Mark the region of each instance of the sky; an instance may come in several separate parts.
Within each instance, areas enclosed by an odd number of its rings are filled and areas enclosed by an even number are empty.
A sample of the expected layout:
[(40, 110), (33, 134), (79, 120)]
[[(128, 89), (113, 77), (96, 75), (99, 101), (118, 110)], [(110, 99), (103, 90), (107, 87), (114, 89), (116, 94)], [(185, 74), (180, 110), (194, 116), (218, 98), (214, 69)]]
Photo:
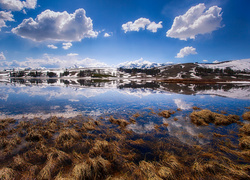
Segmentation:
[(159, 63), (187, 63), (192, 62), (209, 63), (250, 58), (250, 15), (249, 10), (250, 4), (249, 0), (154, 0), (50, 0), (0, 0), (0, 69), (23, 67), (37, 68), (41, 67), (50, 68), (67, 68), (76, 65), (84, 67), (116, 66), (121, 63), (133, 61), (140, 62), (147, 61)]

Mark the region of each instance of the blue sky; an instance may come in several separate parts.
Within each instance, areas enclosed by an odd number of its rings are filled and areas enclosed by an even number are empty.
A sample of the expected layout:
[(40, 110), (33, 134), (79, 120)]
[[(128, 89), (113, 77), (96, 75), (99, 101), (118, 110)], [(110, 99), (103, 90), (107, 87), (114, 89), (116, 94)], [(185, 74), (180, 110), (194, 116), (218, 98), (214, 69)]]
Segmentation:
[(249, 11), (250, 1), (246, 0), (240, 0), (236, 1), (230, 0), (141, 0), (68, 0), (0, 0), (0, 64), (1, 68), (28, 67), (68, 67), (77, 64), (83, 66), (112, 66), (126, 61), (145, 60), (160, 63), (171, 62), (175, 63), (198, 62), (209, 62), (242, 59), (250, 58), (250, 15)]

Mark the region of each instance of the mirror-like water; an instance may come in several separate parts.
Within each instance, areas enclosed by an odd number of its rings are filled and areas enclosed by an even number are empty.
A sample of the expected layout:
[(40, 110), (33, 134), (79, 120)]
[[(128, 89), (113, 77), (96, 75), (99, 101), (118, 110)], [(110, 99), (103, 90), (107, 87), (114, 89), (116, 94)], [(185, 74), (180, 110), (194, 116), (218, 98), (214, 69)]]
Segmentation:
[[(208, 179), (249, 179), (249, 159), (250, 127), (246, 119), (250, 119), (250, 91), (249, 84), (183, 84), (136, 80), (132, 81), (108, 81), (80, 79), (13, 79), (0, 83), (0, 157), (1, 162), (0, 171), (9, 176), (21, 175), (20, 179), (24, 178), (37, 179), (59, 179), (63, 178), (84, 179), (110, 179), (114, 178), (125, 179)], [(197, 125), (204, 120), (202, 127)]]
[[(42, 80), (38, 79), (32, 80), (22, 80), (13, 80), (10, 82), (2, 82), (0, 85), (1, 92), (0, 97), (0, 105), (1, 117), (12, 117), (19, 119), (24, 117), (29, 118), (37, 117), (48, 118), (53, 115), (67, 117), (67, 118), (74, 117), (78, 115), (89, 116), (94, 118), (101, 117), (109, 117), (110, 115), (129, 119), (133, 114), (137, 113), (141, 114), (136, 124), (130, 124), (127, 128), (137, 133), (146, 133), (152, 131), (157, 124), (168, 123), (168, 130), (170, 135), (178, 137), (182, 141), (188, 143), (205, 143), (204, 139), (194, 139), (199, 133), (203, 133), (208, 137), (212, 137), (210, 132), (215, 126), (202, 127), (198, 127), (190, 123), (190, 119), (189, 115), (193, 110), (194, 106), (204, 109), (208, 109), (214, 112), (219, 112), (223, 111), (229, 114), (235, 114), (241, 116), (250, 104), (250, 84), (171, 84), (155, 82), (137, 81), (129, 82), (119, 81), (81, 80), (56, 80), (58, 79)], [(157, 115), (161, 110), (172, 110), (177, 112), (170, 118), (164, 118)], [(232, 125), (218, 131), (226, 131), (227, 129), (236, 128), (237, 125)], [(177, 111), (178, 107), (182, 111)]]

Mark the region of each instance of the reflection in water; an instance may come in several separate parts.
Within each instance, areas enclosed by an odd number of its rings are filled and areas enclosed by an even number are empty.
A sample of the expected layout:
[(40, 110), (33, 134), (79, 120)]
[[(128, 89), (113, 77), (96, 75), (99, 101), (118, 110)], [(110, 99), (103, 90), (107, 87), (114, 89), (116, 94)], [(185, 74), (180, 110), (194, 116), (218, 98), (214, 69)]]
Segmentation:
[(250, 84), (237, 84), (229, 83), (225, 84), (221, 83), (215, 84), (193, 84), (171, 83), (158, 82), (154, 81), (136, 80), (130, 81), (116, 80), (108, 81), (110, 80), (90, 79), (11, 79), (10, 82), (11, 84), (20, 85), (30, 85), (51, 86), (49, 85), (63, 86), (75, 88), (91, 87), (96, 88), (111, 88), (123, 90), (128, 94), (132, 94), (137, 96), (141, 96), (146, 95), (153, 93), (173, 93), (190, 95), (199, 94), (215, 95), (233, 98), (242, 99), (250, 99)]
[[(192, 106), (197, 106), (204, 109), (207, 108), (216, 111), (217, 109), (226, 111), (230, 114), (235, 114), (242, 115), (245, 107), (249, 106), (250, 92), (249, 84), (186, 84), (165, 83), (152, 81), (152, 82), (137, 80), (131, 82), (118, 80), (110, 81), (105, 81), (89, 79), (11, 79), (11, 82), (4, 82), (0, 83), (0, 114), (1, 118), (12, 117), (16, 119), (40, 117), (46, 119), (54, 115), (69, 118), (75, 117), (80, 115), (89, 116), (93, 118), (103, 116), (104, 123), (108, 122), (107, 118), (111, 115), (116, 115), (129, 120), (132, 114), (139, 112), (144, 115), (136, 119), (137, 123), (128, 125), (127, 129), (140, 134), (150, 133), (155, 130), (155, 127), (163, 123), (168, 125), (166, 129), (169, 135), (176, 137), (182, 142), (189, 144), (201, 144), (208, 143), (212, 138), (211, 130), (216, 128), (212, 126), (202, 127), (197, 127), (190, 123), (189, 115), (192, 111)], [(169, 108), (177, 112), (169, 118), (160, 117), (158, 114), (161, 110), (169, 110)], [(150, 112), (150, 107), (155, 113)], [(206, 137), (201, 139), (201, 134)], [(225, 126), (224, 131), (228, 131)], [(183, 111), (177, 111), (178, 108)], [(225, 96), (230, 98), (224, 98)]]

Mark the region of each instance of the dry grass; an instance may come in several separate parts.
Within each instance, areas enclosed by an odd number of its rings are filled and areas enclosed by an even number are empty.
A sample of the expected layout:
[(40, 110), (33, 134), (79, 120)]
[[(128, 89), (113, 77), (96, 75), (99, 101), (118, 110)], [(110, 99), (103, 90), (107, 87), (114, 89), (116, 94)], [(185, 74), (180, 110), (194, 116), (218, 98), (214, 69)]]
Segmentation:
[(174, 176), (174, 175), (169, 167), (162, 166), (162, 168), (161, 166), (158, 172), (159, 176), (164, 179), (171, 180), (171, 179), (175, 179)]
[(15, 179), (16, 175), (16, 173), (13, 169), (4, 167), (4, 169), (3, 167), (0, 171), (0, 179), (3, 180), (10, 180)]
[(96, 140), (94, 143), (94, 145), (92, 149), (90, 150), (89, 154), (96, 156), (101, 155), (103, 153), (111, 151), (111, 146), (108, 141), (104, 140), (103, 141), (99, 140)]
[(243, 136), (243, 137), (239, 139), (239, 145), (241, 148), (242, 149), (250, 149), (250, 136)]
[[(156, 124), (157, 131), (153, 130), (152, 133), (141, 134), (137, 134), (131, 131), (127, 132), (125, 126), (136, 121), (129, 122), (123, 119), (116, 119), (111, 116), (109, 119), (111, 123), (117, 124), (119, 127), (104, 122), (103, 124), (98, 123), (94, 120), (83, 117), (77, 117), (76, 120), (67, 120), (55, 117), (51, 117), (48, 121), (42, 122), (38, 120), (27, 122), (23, 121), (16, 125), (11, 125), (11, 128), (19, 126), (17, 130), (0, 130), (5, 136), (0, 139), (0, 158), (4, 161), (0, 165), (0, 179), (12, 179), (18, 177), (17, 179), (87, 179), (95, 180), (110, 179), (136, 179), (140, 180), (151, 179), (188, 179), (192, 180), (197, 179), (249, 179), (250, 166), (245, 164), (250, 161), (250, 153), (249, 124), (244, 124), (240, 129), (240, 133), (239, 146), (231, 144), (225, 138), (223, 142), (218, 138), (213, 138), (214, 142), (210, 144), (189, 146), (184, 144), (177, 139), (170, 136), (163, 126), (169, 126), (166, 122), (159, 126)], [(196, 119), (202, 119), (204, 124), (214, 123), (225, 124), (224, 120), (232, 122), (237, 121), (238, 117), (231, 115), (227, 116), (220, 114), (214, 113), (208, 110), (196, 111), (193, 115)], [(161, 115), (167, 117), (172, 115), (175, 111), (162, 111), (167, 115)], [(217, 133), (211, 132), (214, 137), (226, 137)], [(204, 134), (201, 133), (196, 136), (207, 140)], [(211, 118), (209, 121), (205, 118)], [(87, 130), (96, 130), (90, 132)], [(215, 149), (212, 145), (216, 145)]]
[(242, 128), (239, 129), (240, 132), (246, 135), (250, 136), (250, 124), (244, 124)]
[(199, 177), (203, 177), (205, 173), (204, 171), (204, 167), (200, 162), (196, 161), (195, 161), (191, 168), (191, 171), (194, 176)]
[(25, 138), (26, 141), (38, 142), (39, 141), (43, 140), (43, 139), (42, 135), (37, 132), (33, 130), (27, 134)]
[(226, 116), (222, 114), (215, 113), (209, 110), (205, 109), (206, 110), (196, 111), (195, 111), (190, 114), (191, 120), (191, 122), (197, 125), (207, 126), (210, 123), (214, 123), (216, 125), (227, 125), (238, 122), (240, 118), (236, 115), (230, 115)]
[(244, 120), (250, 120), (250, 111), (246, 112), (242, 115), (242, 116)]
[(172, 170), (176, 172), (184, 170), (183, 169), (183, 168), (181, 164), (174, 155), (169, 154), (171, 153), (165, 152), (164, 151), (161, 162), (164, 166), (168, 167)]
[(68, 165), (71, 165), (72, 161), (69, 155), (61, 151), (55, 150), (48, 155), (46, 164), (45, 165), (41, 170), (38, 175), (38, 179), (51, 179), (58, 174), (59, 170), (64, 167)]
[(200, 110), (202, 109), (196, 106), (193, 106), (192, 109), (195, 110)]
[(150, 162), (142, 161), (139, 163), (139, 167), (141, 171), (146, 177), (148, 179), (161, 180), (161, 178), (156, 174), (156, 170), (154, 165)]
[(159, 115), (165, 117), (163, 118), (168, 118), (173, 114), (175, 114), (175, 111), (164, 110), (160, 112)]
[(124, 128), (129, 124), (131, 124), (129, 122), (123, 119), (116, 119), (112, 116), (110, 116), (109, 120), (111, 123), (119, 125), (120, 127)]
[(100, 156), (97, 157), (91, 160), (91, 158), (86, 161), (76, 165), (75, 166), (72, 171), (72, 175), (76, 180), (87, 179), (102, 179), (108, 175), (111, 169), (111, 163)]

